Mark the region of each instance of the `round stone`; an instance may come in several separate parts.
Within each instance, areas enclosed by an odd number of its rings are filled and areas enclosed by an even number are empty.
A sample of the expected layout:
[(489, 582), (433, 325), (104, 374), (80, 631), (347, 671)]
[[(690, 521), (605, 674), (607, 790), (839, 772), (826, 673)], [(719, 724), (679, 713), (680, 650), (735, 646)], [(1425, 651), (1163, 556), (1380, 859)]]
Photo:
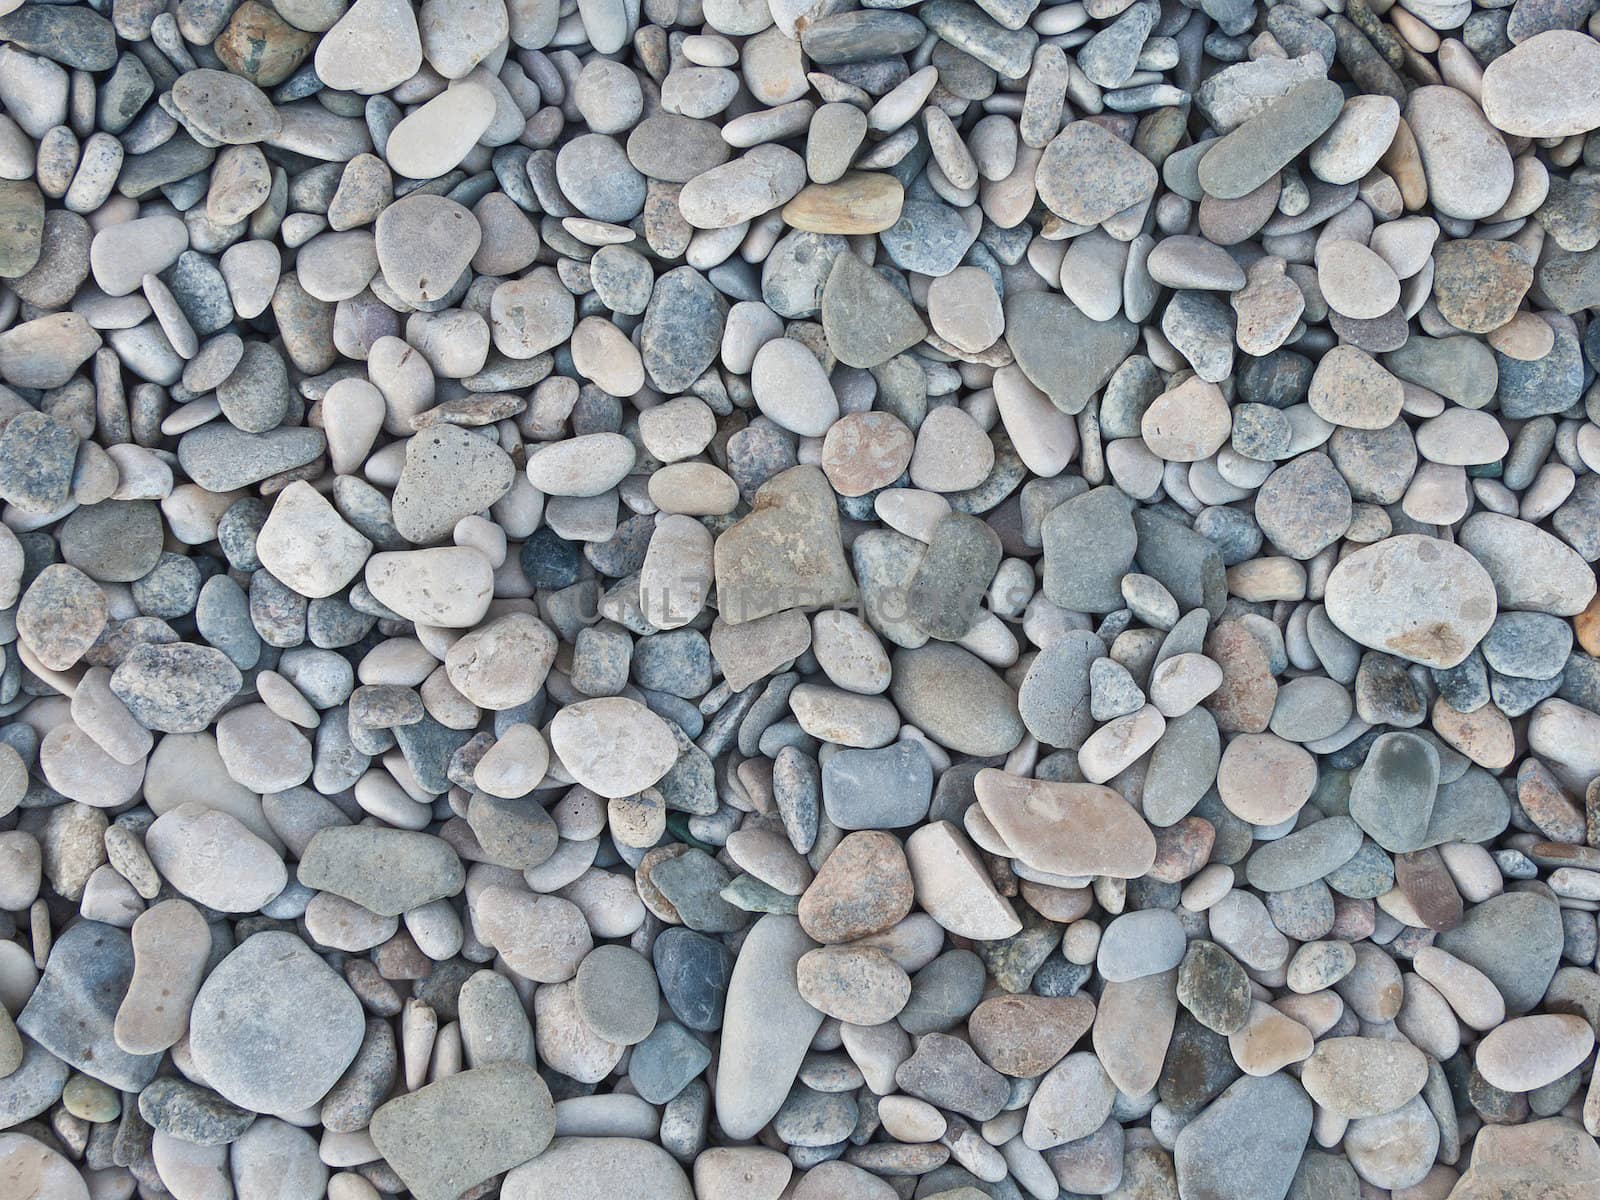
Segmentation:
[(196, 997), (190, 1021), (189, 1049), (208, 1084), (232, 1103), (258, 1113), (296, 1113), (318, 1103), (349, 1066), (361, 1044), (365, 1026), (360, 1002), (336, 973), (291, 932), (263, 931), (244, 941), (213, 969)]
[(580, 1014), (597, 1036), (621, 1045), (633, 1045), (645, 1039), (655, 1027), (659, 997), (655, 971), (650, 962), (634, 951), (618, 945), (602, 945), (589, 952), (577, 969), (574, 998)]
[(678, 759), (678, 746), (665, 721), (636, 701), (622, 697), (604, 697), (571, 704), (558, 711), (550, 727), (551, 750), (579, 783), (606, 798), (634, 795), (656, 783)]

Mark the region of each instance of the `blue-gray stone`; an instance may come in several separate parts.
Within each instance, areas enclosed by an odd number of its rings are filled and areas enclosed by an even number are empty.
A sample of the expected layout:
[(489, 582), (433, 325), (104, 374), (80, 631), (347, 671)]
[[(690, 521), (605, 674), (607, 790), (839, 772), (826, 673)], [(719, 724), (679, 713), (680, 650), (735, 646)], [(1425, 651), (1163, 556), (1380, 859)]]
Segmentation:
[(1510, 821), (1511, 803), (1497, 778), (1481, 768), (1472, 766), (1457, 780), (1440, 784), (1427, 827), (1425, 845), (1434, 846), (1449, 842), (1488, 842), (1503, 832)]
[(913, 14), (868, 8), (864, 10), (826, 14), (808, 22), (801, 33), (801, 42), (806, 55), (814, 62), (828, 67), (897, 56), (915, 48), (926, 37), (926, 30)]
[(1530, 679), (1490, 672), (1490, 695), (1495, 705), (1509, 717), (1518, 717), (1528, 712), (1540, 702), (1558, 691), (1561, 685), (1561, 676), (1557, 675), (1547, 679)]
[[(799, 853), (808, 853), (815, 841), (818, 830), (821, 799), (821, 773), (815, 757), (800, 745), (788, 744), (776, 751), (772, 775), (772, 784), (775, 806), (791, 843)], [(767, 737), (764, 733), (761, 748), (765, 753)], [(778, 727), (774, 726), (768, 728), (768, 734)]]
[(639, 1096), (650, 1104), (663, 1104), (673, 1099), (711, 1063), (711, 1051), (681, 1025), (670, 1020), (658, 1024), (649, 1036), (631, 1050), (628, 1070), (629, 1078)]
[(1474, 712), (1488, 702), (1490, 698), (1486, 665), (1479, 649), (1475, 648), (1462, 662), (1448, 669), (1430, 668), (1430, 673), (1442, 697), (1450, 706), (1463, 713)]
[(1194, 530), (1217, 546), (1225, 567), (1230, 567), (1253, 558), (1259, 553), (1264, 540), (1260, 529), (1246, 512), (1230, 507), (1207, 507), (1195, 517)]
[(1352, 781), (1348, 810), (1354, 821), (1384, 849), (1397, 853), (1410, 852), (1430, 845), (1430, 823), (1440, 776), (1439, 756), (1430, 742), (1415, 734), (1407, 732), (1386, 733), (1373, 742), (1362, 767)]
[(1227, 595), (1225, 572), (1220, 552), (1210, 540), (1179, 522), (1149, 508), (1134, 511), (1133, 520), (1138, 536), (1137, 561), (1141, 570), (1157, 579), (1177, 600), (1182, 612), (1204, 607), (1214, 618), (1221, 616)]
[(897, 223), (878, 234), (890, 259), (902, 269), (933, 276), (944, 276), (959, 266), (976, 237), (958, 209), (934, 200), (907, 199)]
[(922, 822), (928, 811), (932, 793), (932, 768), (924, 751), (915, 743), (902, 742), (876, 749), (841, 749), (831, 756), (822, 769), (822, 790), (824, 806), (831, 821), (843, 830), (904, 828)]
[(1393, 861), (1376, 842), (1366, 838), (1356, 853), (1343, 864), (1330, 870), (1323, 879), (1328, 887), (1342, 895), (1355, 899), (1373, 899), (1392, 889), (1395, 884), (1395, 871)]
[(1520, 420), (1541, 415), (1561, 413), (1580, 401), (1583, 392), (1584, 366), (1578, 339), (1570, 329), (1556, 328), (1554, 346), (1544, 357), (1531, 361), (1523, 361), (1495, 352), (1499, 373), (1499, 382), (1496, 392), (1501, 416), (1510, 420)]
[(1303, 355), (1291, 350), (1278, 350), (1259, 358), (1248, 356), (1238, 374), (1237, 387), (1240, 401), (1284, 409), (1299, 403), (1306, 397), (1314, 370), (1312, 362)]
[(632, 671), (634, 681), (642, 687), (684, 698), (694, 698), (704, 695), (714, 683), (710, 650), (705, 636), (695, 629), (679, 629), (660, 632), (639, 640), (633, 650)]
[(853, 1093), (830, 1093), (816, 1091), (802, 1084), (797, 1083), (773, 1119), (772, 1128), (786, 1145), (807, 1148), (821, 1148), (844, 1142), (856, 1128), (859, 1112)]
[(1360, 827), (1348, 816), (1333, 816), (1302, 828), (1276, 841), (1261, 844), (1246, 863), (1246, 877), (1251, 885), (1264, 892), (1287, 891), (1324, 878), (1330, 872), (1350, 861), (1361, 848), (1363, 837)]
[(1040, 527), (1044, 553), (1042, 566), (1044, 595), (1053, 603), (1072, 612), (1110, 613), (1124, 606), (1119, 583), (1134, 559), (1138, 543), (1130, 500), (1115, 486), (1102, 486), (1064, 501), (1045, 516)]
[[(1041, 291), (1011, 295), (1005, 300), (1006, 341), (1024, 375), (1049, 396), (1056, 407), (1069, 414), (1078, 414), (1105, 384), (1138, 342), (1138, 328), (1120, 315), (1102, 323), (1092, 320), (1063, 296)], [(964, 8), (950, 0), (931, 0), (921, 11), (939, 3)]]
[(0, 1129), (9, 1129), (46, 1111), (58, 1100), (69, 1074), (69, 1066), (28, 1036), (21, 1037), (22, 1050), (21, 1063), (9, 1074), (0, 1078)]
[(179, 440), (177, 453), (181, 467), (191, 480), (209, 492), (225, 492), (241, 489), (271, 476), (309, 463), (324, 451), (326, 442), (321, 430), (302, 427), (277, 427), (263, 433), (249, 433), (220, 420), (187, 432)]
[(673, 1013), (688, 1028), (702, 1032), (713, 1032), (721, 1026), (726, 995), (734, 964), (733, 953), (719, 941), (684, 927), (673, 926), (663, 931), (654, 944), (652, 955), (662, 993)]
[(1090, 674), (1094, 662), (1106, 654), (1105, 642), (1087, 630), (1069, 630), (1041, 650), (1027, 670), (1018, 691), (1018, 706), (1021, 717), (1029, 732), (1043, 744), (1076, 750), (1094, 731), (1095, 723), (1091, 710)]
[(640, 349), (646, 371), (658, 389), (669, 395), (685, 391), (713, 362), (720, 346), (727, 305), (715, 288), (694, 268), (686, 266), (669, 271), (658, 279), (642, 322)]
[(248, 600), (244, 592), (230, 576), (222, 574), (209, 578), (201, 588), (194, 611), (197, 630), (210, 645), (223, 652), (239, 671), (246, 671), (255, 666), (260, 657), (262, 643), (250, 619)]
[(154, 1078), (163, 1055), (129, 1055), (116, 1044), (112, 1032), (114, 1019), (133, 975), (133, 945), (127, 931), (98, 922), (82, 921), (64, 930), (55, 941), (41, 979), (16, 1022), (18, 1029), (68, 1065), (123, 1092), (138, 1092)]
[(414, 724), (396, 727), (393, 731), (397, 743), (420, 789), (439, 796), (450, 789), (447, 768), (452, 755), (472, 737), (472, 731), (452, 729), (442, 725), (429, 716)]
[(1269, 1200), (1286, 1195), (1305, 1148), (1312, 1124), (1312, 1103), (1298, 1082), (1286, 1075), (1276, 1074), (1264, 1077), (1243, 1077), (1232, 1084), (1179, 1134), (1172, 1152), (1180, 1195), (1235, 1200)]
[(1527, 1013), (1542, 998), (1559, 964), (1563, 940), (1560, 910), (1552, 900), (1534, 892), (1506, 892), (1469, 908), (1459, 926), (1439, 934), (1434, 944), (1484, 972), (1504, 996), (1508, 1013)]
[(940, 955), (912, 977), (912, 990), (906, 1005), (895, 1019), (913, 1037), (933, 1032), (947, 1032), (961, 1023), (982, 999), (986, 976), (982, 960), (969, 949), (951, 949)]
[(1565, 664), (1573, 644), (1573, 629), (1570, 622), (1549, 614), (1529, 611), (1500, 612), (1479, 647), (1489, 667), (1500, 674), (1533, 680), (1544, 680), (1559, 675)]
[(1076, 964), (1061, 958), (1050, 958), (1036, 971), (1032, 980), (1031, 989), (1035, 994), (1048, 997), (1075, 996), (1092, 975), (1092, 966), (1087, 964)]
[(0, 39), (69, 67), (89, 72), (110, 70), (117, 60), (116, 37), (112, 22), (88, 6), (59, 6), (47, 4), (33, 4), (20, 7), (0, 19)]
[(692, 848), (684, 853), (656, 864), (650, 873), (650, 882), (676, 909), (684, 925), (695, 931), (710, 933), (727, 933), (741, 928), (747, 923), (747, 914), (721, 897), (721, 891), (732, 879), (732, 873), (718, 861), (699, 849)]

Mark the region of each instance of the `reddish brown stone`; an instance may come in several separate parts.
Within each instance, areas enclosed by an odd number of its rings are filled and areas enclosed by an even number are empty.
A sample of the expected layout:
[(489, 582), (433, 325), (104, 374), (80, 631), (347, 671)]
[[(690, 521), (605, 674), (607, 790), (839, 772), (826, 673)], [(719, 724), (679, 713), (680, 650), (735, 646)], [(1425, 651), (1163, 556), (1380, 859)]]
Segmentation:
[(909, 914), (914, 896), (912, 877), (902, 846), (893, 835), (875, 829), (850, 833), (832, 850), (799, 900), (798, 917), (803, 928), (814, 939), (825, 944), (845, 943), (889, 928)]
[(841, 496), (860, 496), (893, 483), (907, 469), (914, 447), (914, 436), (902, 421), (890, 412), (870, 411), (845, 415), (829, 428), (823, 443), (821, 466), (833, 487)]
[(1215, 828), (1210, 822), (1200, 817), (1191, 815), (1168, 827), (1155, 829), (1157, 848), (1156, 859), (1148, 873), (1152, 878), (1169, 883), (1178, 883), (1191, 877), (1206, 865), (1215, 842)]
[(291, 75), (307, 57), (316, 41), (315, 36), (293, 27), (269, 8), (250, 0), (245, 0), (234, 13), (228, 24), (213, 46), (218, 58), (233, 72), (264, 88), (281, 83)]
[(1277, 698), (1278, 686), (1272, 675), (1267, 650), (1248, 628), (1236, 621), (1222, 621), (1212, 629), (1205, 640), (1205, 653), (1223, 669), (1223, 683), (1203, 702), (1213, 715), (1220, 731), (1234, 733), (1260, 733), (1266, 731)]
[(1004, 1075), (1027, 1079), (1041, 1075), (1067, 1054), (1093, 1023), (1096, 1007), (1085, 995), (1049, 998), (1027, 994), (995, 996), (979, 1004), (968, 1019), (968, 1031), (974, 1048), (982, 1059)]
[(1405, 897), (1427, 928), (1440, 932), (1454, 927), (1460, 923), (1463, 915), (1463, 901), (1437, 850), (1431, 848), (1395, 855), (1396, 883)]
[(1526, 758), (1520, 766), (1517, 778), (1519, 803), (1530, 820), (1552, 841), (1580, 843), (1585, 839), (1585, 815), (1582, 807), (1568, 795), (1554, 775), (1538, 759)]

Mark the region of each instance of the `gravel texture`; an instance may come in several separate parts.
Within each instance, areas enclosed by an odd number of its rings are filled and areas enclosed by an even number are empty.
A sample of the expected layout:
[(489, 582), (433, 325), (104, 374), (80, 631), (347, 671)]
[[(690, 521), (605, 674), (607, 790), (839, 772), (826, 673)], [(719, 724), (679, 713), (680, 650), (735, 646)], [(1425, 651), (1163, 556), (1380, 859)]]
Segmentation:
[(1600, 1193), (1600, 599), (1600, 138), (1600, 16), (1583, 0), (353, 0), (0, 0), (0, 1200), (1590, 1200)]

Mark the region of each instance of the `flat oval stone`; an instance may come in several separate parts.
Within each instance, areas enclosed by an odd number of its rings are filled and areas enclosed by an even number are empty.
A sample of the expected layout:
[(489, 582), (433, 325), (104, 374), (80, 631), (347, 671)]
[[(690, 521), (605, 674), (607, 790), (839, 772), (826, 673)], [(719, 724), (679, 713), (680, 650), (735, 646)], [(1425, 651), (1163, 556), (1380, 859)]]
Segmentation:
[(1428, 1078), (1428, 1061), (1421, 1051), (1405, 1043), (1365, 1037), (1333, 1037), (1322, 1040), (1301, 1069), (1301, 1083), (1315, 1102), (1328, 1112), (1346, 1118), (1377, 1116), (1395, 1110), (1421, 1091)]
[(1034, 1150), (1044, 1150), (1089, 1136), (1109, 1117), (1116, 1098), (1116, 1088), (1094, 1054), (1082, 1051), (1066, 1055), (1041, 1079), (1029, 1104), (1022, 1134), (1024, 1144)]
[(160, 1053), (131, 1055), (116, 1044), (113, 1032), (116, 1009), (134, 968), (130, 936), (121, 929), (97, 921), (83, 920), (65, 929), (54, 941), (43, 973), (16, 1019), (16, 1028), (32, 1042), (25, 1043), (24, 1065), (18, 1071), (29, 1073), (22, 1082), (30, 1088), (38, 1087), (53, 1077), (43, 1063), (30, 1063), (26, 1046), (35, 1043), (55, 1059), (81, 1071), (92, 1071), (93, 1077), (121, 1091), (140, 1091), (154, 1076), (162, 1057)]
[[(683, 1170), (667, 1151), (651, 1142), (625, 1137), (563, 1137), (555, 1139), (543, 1153), (508, 1172), (500, 1189), (505, 1200), (540, 1200), (556, 1192), (573, 1200), (603, 1200), (623, 1194), (641, 1200), (695, 1200), (695, 1194)], [(429, 1200), (442, 1200), (443, 1192), (434, 1194)]]
[(449, 628), (469, 628), (482, 620), (493, 594), (493, 570), (483, 553), (471, 547), (440, 547), (428, 549), (379, 553), (367, 559), (363, 579), (375, 598), (406, 620)]
[(1412, 90), (1405, 106), (1405, 122), (1413, 134), (1427, 182), (1429, 201), (1444, 215), (1463, 220), (1481, 220), (1498, 210), (1510, 195), (1514, 180), (1512, 158), (1501, 136), (1467, 94), (1449, 86), (1429, 85)]
[(671, 183), (685, 183), (706, 172), (725, 163), (732, 153), (732, 148), (723, 140), (715, 123), (666, 112), (659, 112), (641, 121), (629, 134), (626, 146), (627, 157), (636, 169), (651, 179)]
[(145, 844), (154, 865), (177, 890), (209, 908), (223, 912), (257, 912), (282, 890), (288, 876), (279, 854), (228, 813), (186, 803), (159, 816), (146, 833)]
[(977, 796), (983, 811), (1017, 857), (1035, 869), (1065, 876), (1098, 875), (1132, 878), (1143, 875), (1154, 861), (1156, 846), (1154, 835), (1127, 802), (1112, 789), (1094, 784), (1053, 782), (1026, 779), (993, 769), (982, 769), (974, 779)]
[(339, 592), (360, 572), (372, 549), (372, 543), (345, 521), (330, 503), (307, 482), (297, 481), (278, 494), (271, 511), (255, 542), (262, 563), (276, 578), (302, 596), (321, 599)]
[(1207, 194), (1226, 200), (1237, 199), (1253, 192), (1320, 137), (1338, 117), (1345, 101), (1343, 91), (1326, 79), (1314, 79), (1298, 84), (1256, 116), (1218, 140), (1199, 158), (1198, 179)]
[(1600, 125), (1600, 46), (1586, 32), (1552, 28), (1518, 43), (1489, 63), (1483, 72), (1482, 99), (1484, 113), (1492, 125), (1510, 135), (1536, 138), (1559, 137), (1584, 133)]
[(1362, 644), (1435, 668), (1450, 668), (1463, 661), (1492, 625), (1497, 610), (1494, 583), (1477, 559), (1460, 546), (1418, 534), (1402, 534), (1351, 553), (1338, 562), (1329, 578), (1325, 598), (1328, 616), (1341, 631)]
[(1317, 767), (1315, 758), (1302, 747), (1271, 734), (1245, 734), (1237, 736), (1227, 744), (1218, 767), (1217, 791), (1230, 812), (1254, 825), (1272, 826), (1292, 818), (1310, 796), (1317, 780)]
[(645, 370), (652, 382), (666, 394), (687, 390), (713, 362), (720, 346), (727, 309), (716, 288), (693, 267), (681, 267), (667, 272), (657, 279), (645, 313), (640, 336), (640, 352)]
[(192, 128), (216, 142), (233, 145), (256, 143), (274, 138), (282, 131), (283, 121), (266, 95), (246, 78), (226, 72), (203, 68), (186, 72), (172, 85), (171, 100)]
[(738, 159), (712, 168), (689, 180), (680, 192), (678, 201), (684, 220), (697, 229), (721, 229), (753, 219), (786, 203), (801, 191), (806, 179), (804, 160), (791, 150), (769, 143), (751, 149)]
[(976, 656), (952, 644), (934, 643), (915, 649), (901, 649), (894, 654), (890, 693), (903, 716), (939, 743), (961, 753), (983, 755), (1008, 753), (1022, 738), (1025, 732), (1011, 688)]
[(189, 244), (188, 230), (178, 218), (170, 216), (152, 216), (107, 226), (96, 233), (90, 248), (90, 265), (95, 281), (108, 296), (123, 296), (138, 289), (146, 275), (158, 274), (173, 264)]
[(389, 164), (397, 174), (413, 179), (434, 179), (456, 167), (488, 129), (495, 115), (495, 97), (485, 86), (469, 81), (460, 81), (406, 115), (391, 131), (384, 152)]
[[(504, 1171), (538, 1156), (550, 1145), (557, 1121), (549, 1090), (531, 1066), (521, 1062), (499, 1062), (452, 1074), (387, 1102), (372, 1115), (371, 1140), (417, 1200), (451, 1200)], [(450, 1137), (449, 1129), (470, 1128), (478, 1135), (471, 1138)]]
[(305, 887), (332, 892), (383, 916), (397, 916), (461, 891), (465, 875), (456, 852), (440, 839), (414, 831), (373, 826), (333, 826), (314, 833), (301, 856), (296, 876)]
[(785, 223), (795, 228), (821, 234), (873, 234), (889, 229), (899, 220), (904, 200), (904, 188), (895, 176), (877, 172), (853, 172), (834, 182), (809, 184), (784, 206), (782, 213)]
[(481, 245), (482, 231), (471, 211), (451, 199), (418, 191), (403, 197), (383, 209), (374, 227), (376, 251), (384, 282), (409, 304), (430, 304), (449, 294)]
[(863, 946), (828, 946), (807, 952), (796, 962), (797, 986), (802, 997), (825, 1015), (857, 1025), (877, 1025), (891, 1019), (903, 1009), (911, 993), (911, 981), (903, 969), (881, 950)]
[(678, 759), (678, 747), (665, 722), (639, 702), (623, 697), (604, 697), (580, 702), (563, 707), (551, 723), (549, 735), (552, 750), (576, 780), (606, 798), (634, 795), (656, 783)]
[(1582, 1064), (1593, 1047), (1595, 1039), (1593, 1028), (1583, 1017), (1565, 1014), (1538, 1014), (1516, 1018), (1487, 1033), (1477, 1047), (1474, 1063), (1488, 1084), (1509, 1092), (1528, 1092), (1551, 1083)]
[(839, 418), (839, 403), (827, 375), (813, 351), (792, 338), (776, 338), (766, 343), (756, 352), (751, 369), (751, 389), (760, 410), (784, 429), (805, 437), (823, 437)]
[(1594, 572), (1569, 545), (1533, 524), (1497, 512), (1477, 512), (1462, 525), (1459, 535), (1461, 548), (1470, 553), (1490, 577), (1502, 608), (1543, 612), (1558, 616), (1573, 616), (1584, 609), (1597, 593)]
[(369, 95), (385, 92), (413, 76), (422, 65), (422, 47), (414, 8), (404, 0), (357, 0), (319, 40), (313, 63), (318, 77), (329, 88)]

